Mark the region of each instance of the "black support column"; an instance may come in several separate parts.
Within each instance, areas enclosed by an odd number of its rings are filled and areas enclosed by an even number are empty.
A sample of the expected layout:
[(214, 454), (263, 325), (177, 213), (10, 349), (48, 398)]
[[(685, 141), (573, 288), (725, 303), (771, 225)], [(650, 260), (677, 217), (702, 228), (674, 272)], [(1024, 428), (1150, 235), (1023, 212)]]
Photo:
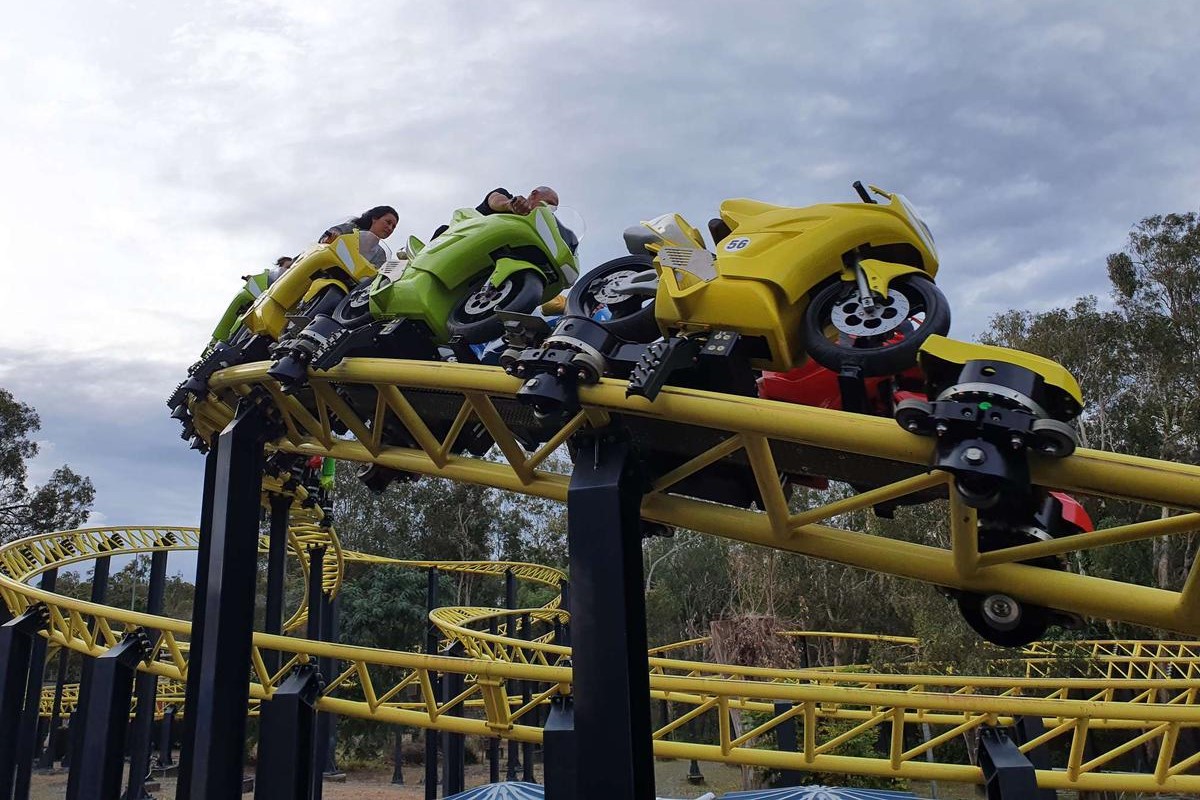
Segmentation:
[(93, 685), (86, 710), (87, 726), (82, 738), (81, 749), (73, 761), (73, 770), (79, 773), (78, 800), (112, 800), (120, 795), (133, 686), (138, 663), (149, 656), (150, 643), (144, 630), (139, 629), (127, 635), (118, 644), (96, 659), (93, 674)]
[(263, 703), (261, 713), (260, 743), (255, 785), (255, 800), (310, 800), (314, 780), (319, 780), (320, 774), (312, 758), (315, 729), (315, 705), (321, 689), (316, 669), (311, 665), (302, 665), (273, 693), (270, 700)]
[(56, 752), (56, 736), (61, 723), (61, 715), (63, 690), (66, 680), (70, 650), (62, 646), (59, 651), (54, 697), (49, 722), (49, 730), (47, 744), (43, 751), (38, 769), (47, 771), (52, 770)]
[[(323, 545), (308, 548), (309, 565), (308, 582), (308, 614), (306, 635), (308, 639), (319, 642), (322, 638), (323, 622), (327, 611), (323, 589), (324, 560), (326, 549)], [(309, 757), (313, 765), (310, 776), (310, 797), (314, 800), (321, 800), (323, 793), (323, 765), (327, 756), (328, 739), (321, 734), (320, 714), (317, 715), (314, 727)], [(328, 680), (330, 676), (322, 673), (327, 663), (325, 659), (318, 659), (318, 672), (319, 680)]]
[[(516, 739), (509, 739), (507, 753), (506, 781), (517, 781), (519, 777), (520, 759), (519, 760), (520, 744)], [(505, 608), (511, 610), (517, 608), (517, 587), (514, 573), (511, 568), (505, 571)], [(511, 614), (506, 617), (506, 637), (511, 638), (517, 638), (517, 619), (516, 615)], [(519, 688), (524, 681), (518, 681), (515, 688)]]
[[(181, 736), (176, 800), (191, 800), (191, 777), (193, 769), (193, 756), (196, 731), (194, 710), (201, 704), (199, 677), (202, 665), (209, 566), (211, 551), (213, 514), (220, 442), (219, 437), (212, 441), (206, 460), (198, 543), (187, 674), (188, 679), (185, 687), (184, 718)], [(200, 795), (195, 800), (204, 800)]]
[[(40, 707), (47, 647), (47, 640), (39, 635), (33, 641), (23, 709), (16, 745), (16, 768), (13, 795), (14, 800), (26, 800), (30, 797), (32, 772), (39, 735)], [(55, 592), (57, 569), (52, 568), (42, 573), (39, 586), (44, 592)]]
[[(425, 732), (425, 800), (436, 800), (438, 795), (438, 731), (429, 727)], [(439, 576), (437, 568), (429, 568), (427, 579), (427, 610), (432, 611), (438, 605), (438, 584)], [(433, 623), (429, 622), (426, 633), (425, 650), (427, 654), (437, 654), (439, 633)], [(435, 696), (440, 690), (436, 676), (431, 674)]]
[(46, 607), (37, 603), (19, 616), (0, 626), (0, 798), (12, 798), (16, 768), (17, 743), (35, 639), (47, 623)]
[[(158, 675), (144, 671), (136, 676), (136, 711), (131, 739), (129, 779), (125, 795), (126, 800), (142, 800), (149, 797), (144, 787), (146, 777), (149, 771), (153, 728), (157, 697)], [(157, 616), (163, 613), (168, 552), (164, 549), (152, 553), (146, 613)], [(160, 539), (157, 546), (164, 547), (174, 542)]]
[[(66, 794), (68, 800), (79, 800), (79, 784), (80, 770), (75, 766), (79, 763), (82, 750), (84, 733), (87, 727), (86, 719), (87, 707), (91, 694), (95, 662), (94, 658), (84, 656), (81, 660), (81, 675), (75, 711), (70, 715), (68, 734), (68, 755), (71, 761)], [(111, 560), (110, 555), (96, 558), (93, 569), (90, 602), (97, 605), (105, 605), (110, 574)], [(106, 550), (119, 543), (111, 539), (106, 544)], [(91, 630), (94, 636), (98, 624), (93, 620), (91, 624)]]
[[(651, 723), (639, 505), (643, 494), (630, 444), (616, 429), (577, 434), (575, 465), (568, 494), (568, 537), (572, 610), (573, 686), (576, 751), (604, 768), (590, 771), (587, 780), (580, 780), (572, 796), (581, 800), (651, 800), (655, 797), (651, 737)], [(567, 800), (561, 793), (549, 800)]]
[(574, 793), (578, 784), (578, 754), (575, 747), (575, 733), (573, 701), (569, 695), (551, 698), (550, 710), (544, 727), (543, 740), (543, 780), (546, 798), (569, 797)]
[[(448, 797), (465, 790), (465, 736), (459, 733), (445, 732), (444, 737), (443, 774), (443, 796)], [(462, 673), (447, 672), (443, 677), (443, 702), (449, 702), (464, 691), (464, 677)], [(454, 657), (461, 657), (463, 653), (462, 645), (456, 642), (445, 654)], [(445, 713), (445, 716), (463, 716), (461, 705)]]
[[(534, 742), (523, 742), (523, 773), (522, 777), (525, 782), (536, 783), (535, 769)], [(522, 615), (521, 638), (528, 641), (532, 639), (532, 620), (529, 614)], [(532, 699), (532, 682), (528, 680), (522, 680), (522, 706), (529, 706)], [(529, 724), (537, 725), (539, 709), (533, 708), (528, 712), (531, 718)]]
[(247, 706), (249, 697), (248, 675), (253, 630), (258, 549), (258, 531), (264, 440), (267, 427), (264, 408), (244, 399), (236, 416), (219, 436), (212, 496), (211, 534), (206, 561), (206, 582), (198, 674), (190, 666), (188, 678), (197, 685), (200, 702), (190, 703), (186, 713), (195, 738), (184, 754), (191, 765), (186, 796), (189, 800), (239, 797), (242, 789)]
[[(292, 499), (289, 495), (273, 494), (270, 499), (270, 528), (265, 611), (265, 633), (278, 635), (282, 634), (286, 564), (287, 539)], [(269, 671), (273, 674), (279, 670), (281, 663), (281, 654), (277, 651), (268, 651), (263, 654), (264, 661)]]

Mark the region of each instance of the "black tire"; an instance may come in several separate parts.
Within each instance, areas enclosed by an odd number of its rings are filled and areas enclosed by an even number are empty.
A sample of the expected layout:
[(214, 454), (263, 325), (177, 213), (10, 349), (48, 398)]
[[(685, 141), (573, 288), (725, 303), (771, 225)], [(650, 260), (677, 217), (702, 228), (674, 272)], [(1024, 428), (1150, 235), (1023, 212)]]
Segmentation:
[(351, 291), (337, 306), (333, 311), (332, 318), (347, 329), (355, 329), (371, 321), (369, 302), (370, 288), (373, 284), (374, 278), (366, 278), (359, 282)]
[[(957, 600), (960, 611), (967, 623), (985, 640), (1002, 647), (1023, 647), (1044, 638), (1051, 620), (1049, 610), (1043, 607), (1029, 605), (1001, 593), (986, 595), (962, 591), (958, 596)], [(997, 602), (1012, 609), (1010, 622), (998, 625), (985, 611), (985, 604)]]
[[(934, 283), (923, 275), (908, 274), (895, 279), (889, 287), (889, 303), (896, 302), (895, 295), (902, 295), (909, 308), (902, 318), (881, 323), (881, 335), (852, 335), (838, 331), (833, 322), (835, 308), (842, 311), (853, 306), (857, 291), (856, 283), (838, 280), (821, 290), (812, 298), (804, 314), (803, 333), (808, 353), (821, 365), (837, 373), (848, 364), (858, 365), (864, 378), (897, 374), (914, 365), (921, 345), (932, 334), (947, 334), (951, 323), (949, 304)], [(838, 335), (835, 340), (828, 337), (830, 330)]]
[(512, 275), (497, 288), (501, 295), (495, 304), (479, 311), (472, 311), (475, 296), (490, 279), (490, 275), (485, 274), (474, 282), (466, 293), (456, 302), (447, 321), (447, 330), (451, 336), (462, 336), (467, 343), (484, 343), (500, 337), (503, 332), (503, 323), (495, 314), (500, 311), (530, 314), (541, 301), (545, 285), (542, 276), (533, 270), (523, 270)]
[(606, 303), (595, 295), (608, 280), (619, 273), (644, 271), (653, 268), (653, 259), (648, 255), (631, 255), (614, 259), (598, 266), (574, 284), (568, 295), (565, 313), (590, 318), (600, 307), (607, 307), (612, 317), (602, 323), (613, 334), (628, 341), (646, 343), (658, 340), (661, 336), (655, 317), (653, 298), (648, 304), (641, 296), (631, 296), (614, 303)]

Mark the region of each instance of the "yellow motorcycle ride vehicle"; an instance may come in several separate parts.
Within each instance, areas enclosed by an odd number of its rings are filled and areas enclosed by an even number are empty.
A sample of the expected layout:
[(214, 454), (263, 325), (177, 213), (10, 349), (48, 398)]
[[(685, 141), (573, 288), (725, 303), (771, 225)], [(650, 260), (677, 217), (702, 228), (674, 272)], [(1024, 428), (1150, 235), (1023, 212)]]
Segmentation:
[[(810, 358), (845, 378), (846, 386), (873, 376), (895, 375), (914, 366), (923, 340), (949, 331), (950, 307), (934, 281), (938, 268), (937, 250), (928, 228), (904, 196), (869, 187), (882, 203), (856, 182), (862, 203), (831, 203), (794, 209), (741, 198), (722, 202), (719, 217), (709, 223), (716, 253), (708, 250), (700, 233), (677, 214), (664, 215), (624, 233), (630, 255), (602, 264), (574, 285), (568, 297), (567, 313), (537, 351), (514, 354), (502, 363), (524, 378), (543, 377), (521, 391), (534, 406), (572, 405), (573, 388), (562, 386), (563, 380), (588, 383), (602, 376), (629, 376), (629, 393), (653, 398), (665, 383), (753, 395), (756, 370), (789, 371)], [(705, 369), (718, 358), (725, 363)]]
[[(193, 438), (194, 431), (190, 423), (189, 403), (191, 398), (203, 398), (208, 390), (208, 381), (212, 374), (227, 367), (269, 358), (269, 348), (289, 331), (302, 329), (316, 314), (329, 313), (359, 281), (374, 276), (379, 270), (366, 254), (379, 251), (379, 238), (370, 232), (356, 230), (342, 235), (325, 244), (316, 244), (301, 253), (287, 270), (256, 297), (248, 309), (239, 317), (223, 340), (216, 336), (202, 356), (189, 370), (189, 377), (177, 387), (168, 400), (172, 417), (184, 424), (183, 439)], [(203, 449), (205, 442), (193, 442), (194, 446)]]

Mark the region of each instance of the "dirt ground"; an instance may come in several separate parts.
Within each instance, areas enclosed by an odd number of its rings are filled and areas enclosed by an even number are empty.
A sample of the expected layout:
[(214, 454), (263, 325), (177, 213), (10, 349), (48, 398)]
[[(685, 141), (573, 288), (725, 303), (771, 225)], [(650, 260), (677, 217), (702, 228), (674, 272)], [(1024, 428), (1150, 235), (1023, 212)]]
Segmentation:
[[(404, 768), (405, 786), (391, 784), (392, 769), (367, 771), (361, 770), (348, 773), (345, 782), (325, 781), (323, 793), (324, 800), (423, 800), (425, 793), (423, 782), (423, 769), (419, 764)], [(692, 785), (687, 782), (688, 763), (684, 761), (657, 761), (656, 766), (656, 784), (658, 796), (676, 798), (695, 798), (707, 792), (713, 792), (718, 795), (743, 788), (740, 769), (719, 764), (701, 763), (701, 771), (705, 778), (704, 785)], [(63, 800), (66, 792), (66, 772), (52, 774), (34, 774), (32, 800)], [(976, 796), (972, 786), (943, 784), (938, 791), (939, 800), (973, 800)], [(472, 787), (488, 783), (487, 765), (468, 766), (466, 773), (466, 786)], [(158, 800), (167, 800), (175, 797), (175, 780), (167, 778), (161, 781), (160, 788), (151, 794)], [(926, 786), (913, 786), (913, 790), (920, 797), (933, 797)], [(539, 784), (542, 779), (540, 766), (535, 771)]]
[[(424, 800), (423, 768), (418, 765), (406, 766), (404, 774), (406, 785), (391, 785), (391, 770), (357, 771), (348, 774), (345, 782), (326, 781), (323, 792), (324, 800)], [(704, 785), (691, 785), (686, 780), (688, 762), (659, 760), (656, 764), (656, 786), (659, 797), (695, 798), (709, 791), (718, 795), (743, 788), (740, 769), (719, 764), (701, 763), (701, 771), (705, 778)], [(908, 789), (919, 798), (938, 798), (942, 800), (975, 800), (983, 796), (972, 785), (940, 783), (935, 789), (926, 783), (914, 782)], [(66, 792), (66, 772), (51, 774), (34, 774), (31, 800), (63, 800)], [(488, 771), (486, 766), (469, 766), (466, 771), (466, 786), (473, 787), (487, 783)], [(159, 790), (151, 793), (156, 800), (169, 800), (175, 798), (175, 783), (173, 779), (164, 779)], [(1072, 793), (1059, 792), (1060, 800), (1070, 800), (1076, 796)], [(1155, 796), (1155, 800), (1172, 800), (1164, 796)], [(540, 767), (535, 772), (540, 784), (541, 776)], [(1136, 800), (1126, 795), (1125, 800)]]

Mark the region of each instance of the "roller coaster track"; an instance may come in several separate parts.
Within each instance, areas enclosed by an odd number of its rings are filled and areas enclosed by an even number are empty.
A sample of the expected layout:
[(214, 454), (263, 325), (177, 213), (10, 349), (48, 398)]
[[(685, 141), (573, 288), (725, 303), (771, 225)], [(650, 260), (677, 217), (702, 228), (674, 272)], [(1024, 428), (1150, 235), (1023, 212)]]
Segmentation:
[[(310, 389), (296, 396), (282, 394), (261, 363), (230, 368), (212, 377), (209, 396), (190, 405), (196, 429), (206, 439), (229, 422), (239, 398), (250, 397), (273, 404), (282, 433), (269, 447), (285, 453), (326, 456), (565, 501), (570, 476), (548, 468), (550, 455), (584, 427), (601, 427), (618, 414), (640, 448), (676, 446), (674, 465), (656, 475), (641, 507), (644, 519), (972, 592), (1004, 591), (1038, 605), (1195, 634), (1200, 633), (1200, 573), (1194, 567), (1179, 591), (1123, 583), (1020, 563), (1114, 544), (1189, 533), (1200, 525), (1200, 468), (1084, 449), (1061, 461), (1030, 456), (1033, 482), (1046, 488), (1127, 500), (1184, 512), (1163, 519), (980, 553), (975, 513), (948, 490), (949, 476), (930, 472), (932, 441), (906, 433), (887, 419), (669, 387), (653, 402), (625, 398), (623, 385), (611, 382), (581, 389), (582, 412), (553, 430), (513, 399), (520, 382), (493, 368), (359, 358), (313, 376)], [(1200, 755), (1186, 744), (1198, 724), (1195, 644), (1167, 642), (1095, 642), (1064, 655), (1047, 644), (1031, 651), (1027, 677), (886, 674), (832, 669), (786, 670), (714, 664), (681, 658), (691, 641), (651, 654), (651, 696), (667, 702), (672, 714), (654, 733), (655, 755), (771, 767), (980, 783), (983, 775), (977, 766), (924, 760), (934, 749), (965, 733), (1024, 717), (1041, 718), (1047, 732), (1021, 746), (1024, 751), (1049, 744), (1054, 769), (1037, 771), (1041, 787), (1200, 794)], [(570, 692), (569, 649), (553, 640), (553, 623), (567, 616), (553, 605), (536, 609), (442, 608), (431, 615), (447, 638), (461, 643), (469, 658), (400, 653), (265, 634), (254, 635), (250, 671), (252, 700), (267, 699), (297, 664), (328, 657), (337, 665), (318, 703), (323, 710), (392, 723), (476, 735), (539, 741), (538, 710), (549, 698)], [(43, 602), (49, 621), (45, 634), (52, 643), (97, 656), (134, 627), (153, 632), (155, 658), (142, 668), (170, 679), (186, 680), (188, 623), (69, 599), (27, 585), (36, 570), (82, 561), (74, 533), (36, 536), (0, 548), (0, 564), (10, 550), (21, 550), (20, 570), (0, 569), (0, 594), (14, 613)], [(949, 547), (899, 541), (846, 527), (850, 513), (904, 498), (918, 502), (947, 495)], [(792, 510), (779, 474), (822, 475), (847, 482), (868, 475), (879, 488), (815, 507)], [(757, 492), (757, 509), (718, 504), (686, 494), (687, 481), (707, 469), (748, 476)], [(495, 442), (504, 460), (457, 455), (459, 434), (478, 423)], [(802, 725), (799, 753), (755, 748), (757, 740), (792, 718)], [(1118, 759), (1142, 745), (1156, 754), (1150, 773), (1111, 771)], [(842, 755), (838, 748), (861, 735), (888, 743), (877, 759)], [(456, 698), (439, 699), (433, 689), (436, 674), (463, 674), (467, 686)], [(1055, 671), (1079, 657), (1090, 658), (1089, 674), (1056, 678)], [(716, 742), (698, 740), (690, 723), (706, 718), (716, 724)], [(506, 621), (526, 615), (547, 633), (508, 631)], [(737, 730), (729, 712), (754, 712), (750, 730)], [(282, 667), (271, 673), (262, 654), (267, 649), (283, 653)], [(512, 688), (517, 680), (534, 689), (528, 703)], [(182, 548), (151, 539), (140, 547)], [(916, 733), (927, 725), (937, 732), (927, 740)]]
[[(668, 656), (705, 645), (698, 639), (655, 649), (650, 659), (652, 697), (666, 702), (673, 713), (654, 734), (656, 755), (791, 769), (810, 769), (906, 778), (981, 782), (981, 770), (969, 765), (925, 760), (925, 752), (984, 725), (1009, 724), (1018, 716), (1039, 716), (1048, 731), (1023, 749), (1046, 743), (1059, 744), (1057, 769), (1038, 771), (1041, 785), (1062, 789), (1200, 793), (1200, 776), (1188, 774), (1200, 761), (1182, 745), (1186, 730), (1200, 724), (1196, 702), (1199, 643), (1165, 641), (1038, 644), (1026, 651), (1026, 678), (862, 673), (863, 668), (787, 670), (713, 664)], [(469, 734), (539, 741), (536, 710), (551, 697), (570, 691), (569, 650), (545, 635), (526, 640), (505, 636), (503, 621), (528, 615), (547, 624), (566, 613), (546, 606), (538, 609), (440, 609), (433, 615), (446, 637), (463, 643), (472, 658), (455, 658), (386, 651), (255, 633), (250, 674), (252, 707), (270, 696), (295, 665), (328, 656), (338, 664), (318, 705), (324, 710), (384, 722)], [(187, 622), (87, 603), (31, 587), (28, 582), (42, 570), (82, 562), (76, 542), (98, 540), (110, 541), (106, 556), (185, 548), (195, 529), (142, 527), (114, 542), (111, 528), (38, 535), (0, 547), (0, 594), (13, 613), (39, 602), (47, 607), (49, 642), (96, 657), (137, 627), (154, 632), (154, 658), (141, 668), (169, 679), (159, 701), (176, 700), (187, 674)], [(543, 585), (556, 586), (561, 573), (545, 567), (467, 562), (412, 562), (346, 553), (346, 559), (499, 576), (509, 569)], [(755, 748), (755, 740), (794, 717), (803, 731), (800, 753)], [(1153, 773), (1104, 772), (1104, 766), (1147, 742), (1158, 747)], [(876, 758), (837, 755), (838, 747), (856, 736), (881, 736), (889, 743), (887, 753)], [(464, 674), (467, 687), (457, 697), (441, 701), (432, 689), (438, 673)], [(692, 741), (690, 722), (709, 715), (716, 716), (717, 743)], [(739, 734), (730, 723), (730, 711), (753, 712), (756, 726)], [(266, 670), (262, 650), (281, 650), (285, 663), (275, 674)], [(525, 703), (512, 687), (515, 681), (531, 681), (533, 697)], [(1046, 673), (1065, 664), (1081, 677), (1046, 677)], [(871, 637), (901, 648), (916, 644), (906, 637)], [(916, 735), (926, 724), (937, 733), (930, 739)], [(161, 532), (175, 531), (179, 541), (168, 545)], [(29, 553), (57, 554), (57, 559), (30, 559)], [(496, 634), (485, 631), (494, 622), (501, 623)], [(1099, 731), (1111, 738), (1098, 743)]]
[[(1200, 526), (1200, 467), (1083, 449), (1063, 460), (1030, 455), (1033, 482), (1048, 489), (1119, 499), (1185, 512), (1161, 519), (984, 552), (978, 550), (976, 513), (946, 489), (951, 477), (931, 470), (933, 440), (905, 432), (890, 420), (758, 399), (676, 388), (665, 389), (653, 403), (624, 396), (624, 385), (610, 380), (579, 390), (584, 410), (553, 431), (513, 399), (520, 382), (495, 368), (461, 364), (353, 358), (312, 377), (305, 399), (284, 394), (266, 375), (266, 362), (235, 367), (213, 375), (209, 398), (192, 405), (197, 431), (206, 438), (230, 421), (237, 398), (255, 393), (275, 404), (284, 433), (272, 446), (284, 452), (327, 456), (478, 484), (564, 501), (570, 476), (540, 468), (553, 451), (584, 426), (597, 426), (620, 413), (635, 439), (655, 447), (690, 447), (670, 470), (656, 477), (641, 506), (644, 520), (821, 558), (946, 587), (984, 593), (1002, 591), (1039, 606), (1200, 635), (1200, 569), (1194, 564), (1180, 591), (1120, 582), (1021, 562), (1116, 544), (1190, 533)], [(829, 524), (885, 501), (918, 500), (936, 494), (948, 495), (949, 547), (907, 542)], [(752, 474), (763, 510), (722, 505), (673, 492), (683, 480), (714, 467)], [(847, 498), (793, 512), (779, 478), (781, 472), (817, 474), (850, 481), (867, 475), (882, 486)], [(453, 446), (465, 426), (474, 420), (485, 426), (505, 459), (498, 461), (453, 454)], [(385, 433), (401, 426), (412, 444), (391, 443)], [(519, 443), (533, 430), (542, 444), (530, 452)], [(442, 438), (432, 432), (438, 426), (449, 429)]]

